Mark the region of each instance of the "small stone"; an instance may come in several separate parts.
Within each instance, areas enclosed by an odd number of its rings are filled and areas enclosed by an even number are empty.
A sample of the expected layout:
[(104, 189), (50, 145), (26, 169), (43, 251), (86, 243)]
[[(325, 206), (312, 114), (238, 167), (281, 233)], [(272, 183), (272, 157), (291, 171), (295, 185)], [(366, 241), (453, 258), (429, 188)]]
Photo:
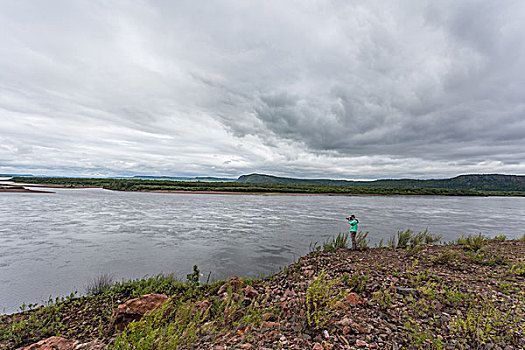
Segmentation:
[(211, 307), (212, 303), (208, 300), (207, 299), (203, 301), (198, 301), (194, 303), (194, 306), (191, 315), (193, 316), (197, 314), (201, 314), (205, 312), (207, 309)]
[(228, 288), (231, 287), (232, 291), (239, 291), (245, 283), (238, 277), (237, 276), (233, 276), (219, 288), (217, 294), (220, 295), (228, 291)]
[(296, 293), (292, 290), (288, 288), (287, 288), (285, 292), (284, 293), (284, 297), (287, 298), (292, 298), (296, 296)]
[(66, 338), (53, 336), (40, 341), (31, 345), (22, 348), (18, 348), (18, 350), (68, 350), (73, 349), (78, 343), (78, 341), (67, 339)]
[(352, 292), (347, 295), (346, 300), (351, 306), (356, 306), (361, 305), (365, 302), (364, 301), (360, 296), (355, 293)]
[(363, 325), (355, 324), (351, 326), (356, 332), (357, 333), (369, 334), (371, 332), (372, 328), (372, 326), (368, 325)]
[(359, 347), (367, 347), (368, 345), (365, 341), (358, 339), (357, 338), (355, 345)]
[(250, 299), (256, 298), (259, 294), (255, 288), (250, 285), (248, 285), (244, 288), (243, 292), (246, 297)]
[(108, 344), (106, 344), (100, 340), (96, 339), (87, 343), (83, 343), (78, 345), (73, 349), (77, 350), (100, 350), (108, 348)]
[(278, 327), (279, 325), (279, 324), (275, 322), (265, 321), (263, 323), (262, 321), (261, 327), (264, 328), (271, 328)]
[(263, 321), (272, 321), (276, 319), (276, 318), (275, 314), (271, 313), (266, 313), (261, 316), (261, 317)]
[(346, 317), (341, 320), (336, 322), (336, 325), (341, 326), (343, 327), (352, 325), (354, 322), (348, 317)]
[(330, 343), (326, 341), (323, 341), (322, 344), (323, 349), (326, 350), (332, 350), (334, 346)]
[(315, 343), (313, 349), (314, 350), (324, 350), (323, 346), (319, 343)]

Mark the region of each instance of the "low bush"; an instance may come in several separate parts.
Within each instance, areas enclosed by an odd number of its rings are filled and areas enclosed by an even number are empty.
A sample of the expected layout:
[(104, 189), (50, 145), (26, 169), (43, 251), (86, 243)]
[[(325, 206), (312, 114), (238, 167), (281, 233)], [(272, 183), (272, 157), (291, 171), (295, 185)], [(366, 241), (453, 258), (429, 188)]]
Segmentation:
[(460, 254), (456, 251), (452, 250), (445, 250), (437, 256), (431, 261), (434, 262), (432, 263), (441, 265), (446, 264), (456, 259), (459, 255)]
[(328, 238), (323, 244), (322, 249), (323, 250), (333, 252), (340, 248), (348, 248), (348, 243), (347, 245), (349, 234), (347, 233), (339, 233), (337, 236)]
[(356, 236), (356, 241), (357, 249), (362, 250), (364, 250), (368, 248), (368, 241), (367, 237), (369, 233), (369, 231), (368, 231), (364, 233), (361, 231), (359, 231)]
[(471, 235), (465, 236), (463, 233), (461, 236), (456, 242), (458, 245), (462, 245), (465, 249), (473, 251), (479, 251), (485, 245), (486, 241), (486, 237), (480, 233), (477, 235)]
[(324, 328), (325, 326), (335, 314), (339, 306), (343, 301), (346, 293), (338, 289), (337, 286), (340, 282), (339, 279), (328, 278), (326, 271), (322, 270), (310, 283), (307, 289), (305, 299), (304, 301), (306, 310), (307, 322), (308, 326), (317, 330)]
[(511, 273), (516, 274), (516, 275), (525, 277), (525, 262), (518, 262), (514, 264), (513, 264), (510, 269)]

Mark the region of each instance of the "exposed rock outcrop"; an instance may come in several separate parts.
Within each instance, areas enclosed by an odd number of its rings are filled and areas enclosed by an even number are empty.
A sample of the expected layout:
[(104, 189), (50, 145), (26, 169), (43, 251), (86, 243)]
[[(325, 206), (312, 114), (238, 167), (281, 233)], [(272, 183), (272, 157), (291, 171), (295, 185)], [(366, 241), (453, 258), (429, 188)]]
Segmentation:
[(148, 294), (137, 298), (129, 300), (124, 303), (119, 305), (112, 318), (113, 327), (118, 330), (123, 330), (130, 322), (138, 320), (148, 313), (149, 313), (163, 305), (169, 298), (164, 294)]

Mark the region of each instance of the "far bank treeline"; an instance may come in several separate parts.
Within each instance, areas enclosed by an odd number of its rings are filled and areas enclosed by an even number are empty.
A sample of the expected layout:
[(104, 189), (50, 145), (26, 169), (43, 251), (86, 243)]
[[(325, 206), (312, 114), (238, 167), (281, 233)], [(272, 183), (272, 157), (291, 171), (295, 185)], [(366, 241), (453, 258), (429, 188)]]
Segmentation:
[(256, 193), (280, 193), (303, 194), (370, 195), (433, 195), (456, 196), (525, 196), (525, 191), (484, 190), (457, 188), (428, 188), (422, 187), (398, 187), (394, 185), (385, 186), (341, 185), (323, 185), (309, 184), (275, 183), (227, 182), (174, 181), (170, 180), (119, 179), (101, 178), (74, 178), (52, 177), (14, 177), (12, 181), (20, 183), (29, 183), (47, 185), (60, 185), (73, 188), (84, 187), (99, 187), (110, 190), (127, 191), (204, 191), (227, 192)]

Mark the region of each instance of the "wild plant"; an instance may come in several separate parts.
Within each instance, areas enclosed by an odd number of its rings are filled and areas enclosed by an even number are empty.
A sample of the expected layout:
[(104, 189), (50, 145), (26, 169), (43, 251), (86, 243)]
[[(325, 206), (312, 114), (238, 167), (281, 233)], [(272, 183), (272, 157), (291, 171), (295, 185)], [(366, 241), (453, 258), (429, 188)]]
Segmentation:
[(348, 248), (348, 247), (347, 243), (349, 234), (347, 233), (339, 233), (338, 235), (334, 237), (330, 237), (323, 243), (322, 250), (326, 251), (335, 252), (337, 249), (342, 248)]
[(525, 278), (525, 262), (516, 262), (516, 263), (512, 265), (510, 269), (511, 273), (515, 274), (519, 276), (524, 276)]
[(326, 325), (335, 314), (338, 307), (345, 297), (346, 293), (338, 289), (337, 286), (340, 282), (340, 279), (328, 278), (326, 271), (322, 270), (319, 274), (316, 275), (307, 288), (305, 299), (304, 301), (306, 309), (307, 325), (317, 330), (324, 328)]
[(486, 237), (480, 233), (477, 235), (472, 235), (464, 236), (464, 234), (463, 233), (459, 239), (458, 237), (457, 243), (458, 245), (462, 245), (465, 249), (473, 251), (478, 251), (485, 245), (486, 241)]
[(446, 264), (455, 259), (459, 256), (459, 252), (452, 250), (446, 250), (442, 252), (431, 261), (434, 262), (432, 263), (441, 265)]
[(446, 349), (446, 345), (443, 340), (435, 336), (434, 330), (428, 327), (425, 327), (419, 324), (410, 317), (408, 317), (408, 321), (404, 323), (404, 328), (407, 332), (408, 338), (408, 343), (416, 349), (431, 349), (442, 350)]
[(398, 231), (397, 234), (397, 248), (405, 248), (409, 245), (408, 244), (412, 237), (412, 231), (409, 229), (405, 230), (407, 231)]
[(525, 311), (523, 296), (511, 307), (503, 309), (498, 309), (492, 300), (481, 300), (476, 303), (473, 303), (467, 312), (456, 316), (450, 324), (453, 336), (459, 341), (459, 345), (467, 346), (471, 348), (480, 348), (489, 343), (500, 344), (505, 342), (517, 345), (515, 335), (525, 333), (525, 324), (523, 321), (523, 316)]
[(364, 250), (368, 248), (368, 241), (367, 237), (369, 233), (369, 231), (367, 231), (364, 233), (361, 231), (359, 231), (356, 235), (356, 241), (357, 249)]
[(393, 283), (389, 285), (384, 284), (380, 289), (380, 290), (373, 293), (373, 300), (377, 302), (381, 307), (386, 309), (392, 307), (393, 301), (395, 301), (396, 297), (396, 290), (394, 285)]
[(348, 291), (351, 291), (356, 293), (360, 293), (366, 290), (367, 282), (369, 278), (365, 275), (355, 274), (351, 275), (347, 273), (345, 273), (342, 278), (341, 282), (348, 288)]
[(106, 273), (100, 275), (88, 283), (85, 287), (86, 293), (90, 295), (98, 295), (102, 293), (102, 292), (113, 284), (113, 278), (110, 274)]
[(198, 265), (194, 265), (193, 268), (193, 272), (189, 274), (188, 273), (186, 279), (187, 277), (188, 284), (194, 286), (198, 286), (199, 284), (200, 275), (200, 271), (197, 266)]

